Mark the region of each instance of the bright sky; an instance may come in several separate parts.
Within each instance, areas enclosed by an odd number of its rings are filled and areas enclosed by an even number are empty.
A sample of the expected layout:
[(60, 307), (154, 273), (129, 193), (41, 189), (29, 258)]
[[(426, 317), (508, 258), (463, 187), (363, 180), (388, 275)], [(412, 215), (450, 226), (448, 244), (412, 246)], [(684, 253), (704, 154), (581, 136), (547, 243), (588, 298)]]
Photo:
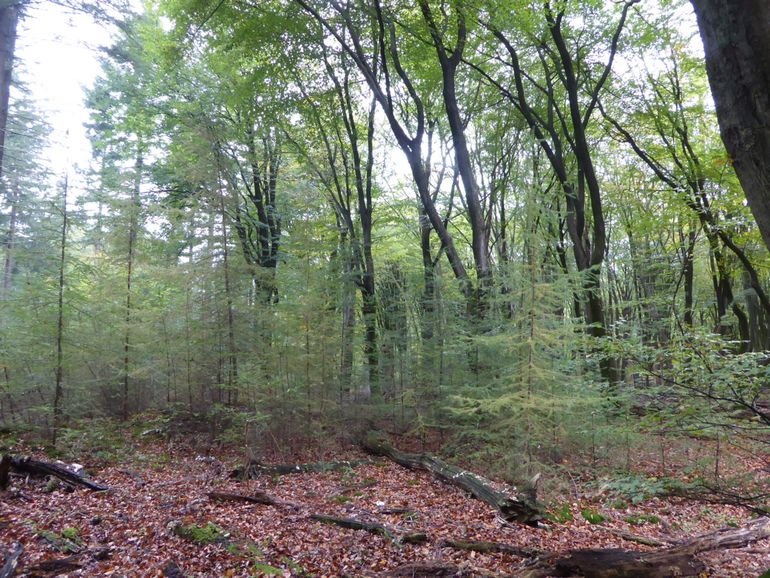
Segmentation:
[(16, 63), (22, 65), (19, 74), (29, 87), (39, 110), (53, 128), (49, 156), (51, 168), (59, 181), (69, 164), (70, 183), (74, 197), (82, 185), (82, 179), (78, 178), (72, 169), (76, 167), (85, 168), (90, 158), (90, 148), (84, 124), (88, 119), (88, 112), (84, 105), (84, 89), (91, 86), (99, 72), (98, 47), (110, 44), (110, 32), (103, 26), (96, 24), (90, 16), (69, 11), (48, 1), (33, 2), (27, 7), (26, 15), (19, 23), (16, 51)]

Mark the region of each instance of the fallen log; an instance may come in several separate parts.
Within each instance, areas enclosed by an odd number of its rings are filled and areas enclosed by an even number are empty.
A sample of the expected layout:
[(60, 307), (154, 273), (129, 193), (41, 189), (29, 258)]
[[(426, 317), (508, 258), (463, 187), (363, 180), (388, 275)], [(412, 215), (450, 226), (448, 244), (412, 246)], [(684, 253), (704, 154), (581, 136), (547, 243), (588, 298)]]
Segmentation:
[(274, 465), (266, 464), (256, 461), (251, 461), (244, 467), (240, 467), (233, 470), (230, 475), (231, 478), (242, 479), (255, 479), (261, 476), (286, 475), (300, 473), (324, 473), (334, 471), (346, 470), (373, 463), (371, 460), (353, 460), (349, 461), (338, 461), (297, 464), (284, 464)]
[(725, 528), (681, 541), (679, 544), (652, 552), (637, 552), (618, 549), (593, 549), (573, 551), (553, 563), (556, 576), (569, 576), (576, 574), (589, 578), (616, 578), (626, 576), (633, 576), (637, 578), (666, 578), (672, 576), (697, 576), (705, 570), (705, 565), (696, 558), (697, 553), (721, 549), (739, 548), (756, 541), (770, 537), (770, 518), (759, 518), (740, 528)]
[(417, 544), (427, 542), (428, 538), (426, 534), (419, 532), (410, 532), (398, 533), (397, 530), (390, 529), (381, 524), (366, 522), (360, 520), (348, 518), (339, 518), (325, 515), (315, 514), (308, 517), (313, 520), (346, 528), (356, 530), (362, 530), (382, 536), (397, 544)]
[(0, 578), (11, 578), (14, 576), (20, 557), (24, 550), (23, 544), (16, 542), (13, 547), (13, 549), (9, 554), (0, 572)]
[(211, 500), (218, 501), (233, 501), (275, 506), (288, 506), (296, 509), (300, 506), (297, 504), (277, 499), (263, 492), (257, 490), (251, 495), (245, 495), (221, 492), (209, 492), (206, 494)]
[(80, 569), (82, 565), (80, 561), (82, 554), (75, 554), (64, 558), (44, 560), (33, 566), (24, 569), (26, 573), (35, 573), (40, 572), (48, 574), (51, 573), (55, 575)]
[(531, 558), (543, 554), (543, 551), (531, 548), (519, 547), (507, 544), (494, 542), (458, 540), (446, 539), (438, 543), (438, 547), (444, 547), (482, 553), (505, 553), (524, 558)]
[(9, 476), (11, 464), (11, 457), (8, 455), (3, 455), (0, 461), (0, 490), (6, 490), (9, 484)]
[(643, 553), (618, 549), (587, 549), (574, 551), (567, 556), (556, 561), (553, 573), (545, 574), (562, 577), (568, 577), (576, 574), (588, 578), (619, 578), (630, 576), (637, 578), (669, 578), (673, 576), (683, 577), (696, 576), (705, 571), (705, 565), (689, 553), (669, 549), (650, 553)]
[(435, 563), (413, 563), (400, 566), (394, 569), (383, 572), (376, 575), (381, 578), (501, 578), (502, 575), (466, 565), (461, 566), (449, 564)]
[(95, 491), (105, 491), (110, 488), (100, 485), (64, 467), (54, 463), (35, 460), (28, 457), (22, 457), (18, 458), (10, 457), (10, 468), (20, 473), (41, 476), (53, 476), (58, 478), (73, 485), (80, 485)]
[(495, 507), (506, 521), (515, 521), (536, 527), (545, 514), (545, 507), (537, 501), (536, 497), (530, 494), (511, 495), (495, 490), (492, 482), (478, 475), (442, 461), (428, 454), (413, 454), (401, 452), (381, 440), (371, 437), (364, 440), (362, 447), (373, 455), (384, 456), (404, 467), (415, 470), (428, 470), (444, 481), (468, 491), (472, 496)]

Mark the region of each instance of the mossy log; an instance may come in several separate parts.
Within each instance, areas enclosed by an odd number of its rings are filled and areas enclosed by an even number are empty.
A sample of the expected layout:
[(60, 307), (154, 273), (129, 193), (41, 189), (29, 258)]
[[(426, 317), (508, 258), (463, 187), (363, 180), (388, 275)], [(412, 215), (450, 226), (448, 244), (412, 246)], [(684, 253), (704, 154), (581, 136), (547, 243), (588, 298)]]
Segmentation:
[(515, 521), (535, 527), (544, 517), (545, 509), (532, 493), (512, 495), (496, 490), (492, 482), (474, 473), (442, 461), (428, 454), (415, 454), (401, 452), (392, 446), (371, 436), (362, 442), (363, 449), (374, 455), (384, 456), (404, 467), (415, 470), (428, 470), (442, 480), (467, 491), (474, 497), (495, 507), (506, 521)]
[(372, 464), (372, 460), (351, 460), (349, 461), (339, 461), (293, 464), (278, 464), (276, 465), (266, 464), (256, 461), (251, 461), (244, 467), (238, 467), (231, 472), (230, 477), (238, 479), (254, 479), (264, 476), (285, 475), (301, 473), (321, 473), (353, 469), (362, 465)]
[(310, 519), (328, 524), (336, 525), (344, 528), (356, 530), (363, 530), (375, 534), (380, 535), (395, 543), (402, 544), (415, 544), (424, 543), (428, 541), (427, 535), (421, 532), (400, 532), (395, 529), (390, 529), (379, 523), (365, 522), (360, 520), (349, 518), (341, 518), (325, 515), (315, 514), (310, 516)]
[(503, 543), (482, 541), (457, 540), (447, 539), (438, 543), (439, 547), (444, 547), (482, 553), (505, 553), (524, 558), (530, 558), (542, 555), (542, 551), (532, 548), (519, 547)]
[(501, 574), (488, 571), (466, 565), (460, 566), (458, 565), (426, 562), (427, 563), (414, 563), (403, 565), (393, 569), (377, 574), (378, 578), (501, 578)]
[(105, 491), (110, 488), (100, 485), (68, 469), (62, 465), (54, 463), (36, 460), (26, 457), (14, 458), (16, 457), (10, 457), (10, 468), (18, 473), (42, 476), (53, 476), (73, 485), (79, 485), (95, 491)]
[(256, 490), (250, 495), (245, 495), (221, 492), (209, 492), (206, 494), (212, 501), (235, 501), (274, 506), (286, 506), (294, 508), (299, 508), (298, 504), (277, 499), (262, 491)]

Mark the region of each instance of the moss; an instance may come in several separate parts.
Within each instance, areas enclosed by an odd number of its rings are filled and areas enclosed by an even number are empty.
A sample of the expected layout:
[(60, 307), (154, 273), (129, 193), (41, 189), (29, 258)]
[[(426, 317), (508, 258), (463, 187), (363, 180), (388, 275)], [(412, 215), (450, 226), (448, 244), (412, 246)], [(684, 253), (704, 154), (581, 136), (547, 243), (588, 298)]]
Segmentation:
[(227, 532), (213, 523), (209, 522), (204, 526), (199, 526), (192, 524), (186, 524), (176, 521), (169, 522), (169, 530), (174, 534), (179, 537), (199, 545), (203, 545), (226, 542), (230, 535)]
[(582, 509), (581, 512), (582, 517), (587, 521), (592, 524), (601, 524), (607, 519), (602, 515), (594, 510), (588, 509)]

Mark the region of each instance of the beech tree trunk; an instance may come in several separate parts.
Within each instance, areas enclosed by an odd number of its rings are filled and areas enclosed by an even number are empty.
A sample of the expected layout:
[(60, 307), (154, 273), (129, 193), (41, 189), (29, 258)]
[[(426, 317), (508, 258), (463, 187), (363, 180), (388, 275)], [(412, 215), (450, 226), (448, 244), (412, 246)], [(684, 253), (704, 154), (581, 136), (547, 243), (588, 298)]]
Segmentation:
[(765, 243), (770, 249), (770, 90), (770, 4), (765, 0), (691, 0), (695, 11), (705, 52), (707, 72), (716, 107), (722, 138)]

